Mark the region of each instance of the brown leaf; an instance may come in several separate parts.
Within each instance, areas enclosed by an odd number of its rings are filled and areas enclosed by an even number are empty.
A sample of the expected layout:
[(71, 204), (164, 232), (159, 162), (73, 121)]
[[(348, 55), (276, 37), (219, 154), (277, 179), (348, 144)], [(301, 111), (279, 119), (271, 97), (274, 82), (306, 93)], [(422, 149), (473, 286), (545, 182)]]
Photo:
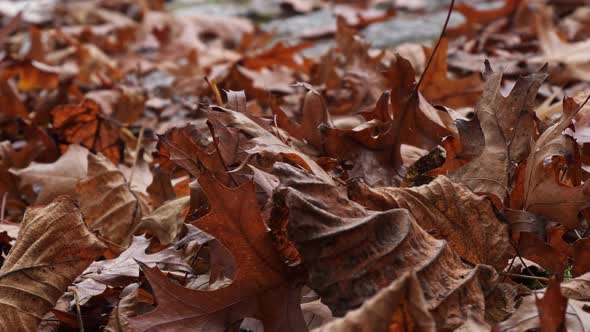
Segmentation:
[(25, 61), (15, 62), (3, 69), (3, 70), (0, 74), (0, 80), (6, 80), (17, 75), (18, 79), (18, 84), (17, 86), (20, 91), (28, 91), (40, 89), (56, 89), (59, 84), (59, 73), (58, 69), (37, 61), (23, 60)]
[(36, 200), (36, 204), (47, 204), (56, 198), (61, 195), (67, 195), (76, 196), (76, 183), (85, 177), (88, 171), (88, 150), (76, 144), (71, 144), (68, 149), (56, 162), (49, 164), (45, 164), (33, 162), (30, 166), (22, 169), (11, 169), (11, 172), (19, 177), (21, 186), (28, 185), (39, 185), (41, 188)]
[(588, 54), (590, 50), (590, 41), (588, 40), (572, 43), (562, 41), (553, 20), (552, 12), (548, 7), (540, 6), (534, 13), (534, 25), (537, 36), (543, 55), (532, 58), (528, 61), (540, 63), (539, 62), (559, 63), (562, 65), (552, 70), (552, 75), (557, 79), (571, 80), (573, 78), (581, 80), (590, 80), (590, 65), (588, 64), (590, 57)]
[[(550, 282), (550, 286), (546, 289), (534, 291), (537, 294), (530, 294), (523, 296), (519, 307), (515, 313), (507, 320), (497, 325), (498, 331), (505, 332), (516, 332), (533, 330), (548, 331), (586, 331), (590, 329), (590, 314), (588, 310), (590, 295), (588, 284), (588, 273), (577, 278), (561, 283), (561, 290), (559, 285), (555, 280)], [(544, 295), (539, 304), (536, 300), (540, 295)], [(563, 329), (559, 329), (560, 325)]]
[(419, 331), (435, 331), (435, 323), (431, 315), (428, 311), (422, 288), (415, 273), (408, 273), (401, 276), (364, 303), (360, 308), (347, 313), (345, 317), (334, 320), (312, 331), (315, 332), (336, 332), (340, 331), (379, 332), (398, 331), (402, 332)]
[(53, 120), (53, 127), (57, 131), (62, 142), (71, 144), (78, 143), (96, 153), (100, 152), (109, 158), (112, 162), (118, 162), (121, 158), (120, 144), (121, 144), (118, 131), (111, 122), (103, 117), (100, 107), (94, 100), (86, 99), (77, 105), (61, 105), (52, 110)]
[(590, 238), (584, 238), (576, 241), (573, 245), (573, 267), (572, 272), (573, 276), (579, 276), (584, 274), (590, 271)]
[(113, 259), (94, 262), (84, 271), (74, 285), (79, 288), (84, 287), (84, 282), (91, 280), (113, 287), (124, 287), (131, 281), (136, 281), (139, 276), (139, 266), (137, 260), (146, 266), (159, 266), (170, 271), (179, 271), (185, 273), (192, 273), (191, 267), (183, 261), (182, 252), (173, 247), (169, 247), (156, 253), (151, 254), (146, 252), (150, 243), (150, 241), (143, 236), (134, 236), (130, 246), (117, 257)]
[(557, 332), (563, 330), (564, 326), (568, 299), (561, 294), (560, 287), (560, 282), (554, 277), (549, 280), (548, 286), (545, 291), (542, 299), (536, 299), (536, 303), (539, 314), (541, 328), (541, 332)]
[(209, 116), (229, 128), (234, 128), (239, 130), (250, 138), (242, 147), (247, 154), (260, 156), (271, 161), (288, 161), (303, 168), (328, 182), (332, 182), (331, 176), (324, 171), (320, 166), (307, 155), (288, 145), (270, 132), (250, 119), (247, 115), (219, 107), (214, 107), (214, 111), (210, 112)]
[(292, 46), (287, 46), (282, 42), (276, 43), (272, 48), (263, 51), (256, 54), (250, 55), (241, 60), (241, 65), (252, 70), (260, 70), (264, 68), (268, 68), (274, 65), (280, 65), (289, 67), (303, 73), (307, 73), (309, 70), (301, 58), (297, 61), (298, 52), (314, 45), (312, 42), (306, 41)]
[(184, 218), (188, 211), (190, 200), (190, 196), (184, 196), (179, 198), (166, 202), (150, 213), (142, 218), (135, 232), (137, 234), (147, 232), (154, 235), (162, 245), (167, 245), (171, 243), (182, 230), (184, 223)]
[[(457, 79), (449, 79), (448, 74), (447, 57), (448, 39), (444, 38), (440, 41), (439, 48), (433, 58), (428, 70), (424, 75), (420, 87), (420, 91), (427, 100), (432, 103), (444, 105), (448, 107), (455, 108), (472, 106), (476, 104), (482, 92), (483, 84), (479, 74), (473, 73), (468, 76)], [(426, 59), (432, 57), (432, 49), (424, 49)]]
[(23, 102), (17, 94), (9, 84), (5, 81), (0, 81), (0, 102), (3, 106), (2, 108), (2, 112), (11, 116), (18, 117), (24, 120), (28, 119), (29, 117), (27, 110)]
[(77, 183), (76, 187), (84, 220), (89, 228), (96, 231), (111, 242), (126, 247), (129, 243), (131, 234), (141, 219), (143, 215), (149, 212), (149, 208), (144, 202), (145, 198), (138, 193), (131, 192), (124, 176), (111, 162), (101, 155), (88, 154), (88, 176)]
[[(489, 63), (486, 61), (485, 86), (481, 99), (476, 107), (475, 112), (483, 133), (485, 145), (478, 156), (462, 167), (450, 173), (449, 177), (466, 185), (474, 192), (489, 195), (498, 207), (502, 207), (510, 191), (511, 171), (512, 163), (517, 163), (525, 159), (529, 153), (530, 145), (530, 139), (536, 137), (535, 117), (533, 112), (534, 100), (538, 89), (547, 75), (542, 70), (537, 73), (519, 78), (516, 84), (508, 97), (503, 97), (500, 93), (502, 74), (493, 72)], [(462, 141), (468, 142), (470, 138), (461, 136)]]
[(234, 189), (223, 186), (209, 175), (200, 176), (199, 181), (208, 197), (211, 211), (193, 224), (215, 237), (234, 255), (237, 266), (236, 277), (230, 285), (213, 291), (191, 290), (170, 281), (157, 268), (142, 267), (154, 293), (158, 305), (155, 310), (147, 314), (131, 319), (131, 325), (135, 330), (144, 331), (156, 328), (162, 331), (176, 331), (180, 329), (189, 329), (197, 331), (223, 331), (242, 318), (249, 317), (257, 318), (263, 322), (265, 331), (305, 331), (306, 327), (299, 307), (300, 301), (300, 289), (290, 279), (286, 266), (273, 249), (272, 242), (263, 222), (257, 207), (254, 185), (248, 182)]
[(288, 132), (292, 136), (298, 139), (305, 141), (320, 151), (323, 151), (323, 136), (320, 126), (325, 125), (329, 125), (331, 122), (329, 113), (322, 97), (317, 91), (309, 90), (305, 96), (301, 113), (301, 124), (295, 123), (289, 119), (283, 111), (278, 108), (274, 110), (277, 116), (277, 124)]
[[(285, 164), (276, 164), (275, 169), (285, 187), (277, 192), (275, 202), (284, 202), (288, 209), (288, 233), (301, 255), (303, 263), (309, 274), (309, 286), (321, 296), (323, 302), (328, 305), (336, 316), (341, 316), (349, 310), (357, 308), (366, 300), (409, 271), (415, 271), (424, 290), (428, 307), (439, 329), (452, 329), (461, 324), (470, 310), (483, 318), (484, 302), (482, 287), (486, 288), (494, 274), (490, 267), (480, 265), (473, 269), (464, 264), (446, 242), (434, 239), (419, 226), (413, 216), (406, 209), (394, 209), (383, 212), (371, 211), (348, 199), (342, 190), (319, 179)], [(446, 275), (443, 282), (439, 275)]]
[(105, 247), (85, 226), (80, 213), (73, 200), (62, 195), (49, 205), (27, 210), (23, 219), (18, 238), (0, 271), (0, 314), (0, 324), (2, 330), (37, 331), (37, 325), (46, 313), (53, 307), (68, 285), (93, 261), (104, 251)]
[(209, 170), (214, 173), (219, 180), (228, 185), (231, 177), (225, 171), (226, 166), (212, 146), (208, 149), (204, 149), (198, 142), (204, 138), (194, 126), (188, 125), (182, 128), (172, 128), (163, 135), (159, 137), (159, 142), (169, 153), (170, 159), (183, 168), (194, 177), (199, 177), (201, 173), (201, 168), (198, 163), (201, 163)]
[(372, 210), (383, 211), (400, 208), (407, 209), (413, 216), (418, 224), (435, 238), (448, 241), (451, 248), (464, 259), (476, 264), (488, 264), (500, 269), (505, 267), (513, 251), (510, 242), (507, 225), (503, 224), (496, 216), (492, 206), (488, 200), (473, 193), (463, 185), (454, 183), (444, 176), (439, 176), (429, 184), (424, 186), (408, 188), (396, 188), (386, 187), (373, 189), (358, 181), (352, 182), (348, 189), (348, 195), (354, 201)]
[(557, 251), (556, 249), (545, 243), (543, 239), (532, 233), (526, 232), (521, 232), (518, 244), (518, 251), (521, 256), (531, 260), (557, 275), (562, 275), (567, 265), (567, 257), (565, 253)]
[(578, 110), (578, 106), (571, 97), (563, 100), (564, 113), (557, 123), (545, 130), (532, 147), (529, 155), (525, 172), (524, 191), (524, 209), (531, 212), (542, 216), (549, 220), (562, 224), (567, 228), (577, 228), (581, 227), (578, 217), (579, 211), (590, 206), (588, 195), (590, 191), (590, 181), (574, 187), (561, 181), (561, 173), (568, 168), (569, 160), (575, 160), (578, 147), (571, 137), (561, 134), (571, 123)]

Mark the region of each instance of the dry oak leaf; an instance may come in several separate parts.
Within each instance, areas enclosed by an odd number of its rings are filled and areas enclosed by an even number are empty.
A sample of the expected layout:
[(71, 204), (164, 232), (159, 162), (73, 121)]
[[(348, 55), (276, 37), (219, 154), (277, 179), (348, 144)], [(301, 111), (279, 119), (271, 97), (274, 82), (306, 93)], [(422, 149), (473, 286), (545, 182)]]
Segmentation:
[(275, 174), (281, 178), (283, 187), (276, 192), (274, 201), (279, 204), (284, 203), (288, 209), (288, 237), (295, 245), (308, 272), (308, 284), (336, 316), (342, 316), (349, 310), (357, 308), (379, 291), (408, 272), (415, 271), (423, 289), (428, 309), (434, 318), (437, 328), (443, 330), (452, 329), (462, 324), (469, 311), (483, 319), (485, 306), (484, 299), (484, 290), (491, 286), (495, 273), (491, 267), (482, 264), (473, 268), (464, 263), (445, 241), (435, 239), (420, 227), (412, 215), (406, 209), (394, 209), (382, 212), (371, 211), (348, 199), (344, 190), (333, 185), (327, 184), (320, 179), (286, 164), (275, 164)]
[(138, 331), (176, 331), (186, 329), (193, 331), (224, 331), (237, 321), (247, 317), (252, 317), (262, 321), (265, 331), (307, 331), (300, 307), (300, 286), (290, 280), (292, 274), (274, 249), (269, 233), (266, 229), (256, 202), (255, 187), (251, 181), (236, 188), (227, 188), (218, 182), (208, 174), (204, 174), (198, 179), (209, 200), (210, 212), (193, 224), (216, 238), (234, 255), (237, 266), (235, 278), (230, 285), (213, 291), (189, 289), (170, 281), (156, 268), (142, 267), (154, 293), (158, 305), (156, 309), (144, 315), (131, 319), (131, 326)]
[[(457, 79), (448, 79), (448, 72), (447, 59), (448, 39), (444, 38), (440, 40), (439, 50), (435, 54), (428, 71), (424, 75), (420, 87), (420, 91), (427, 100), (434, 104), (438, 104), (453, 108), (469, 107), (477, 103), (482, 91), (483, 83), (478, 73), (473, 73), (468, 76)], [(425, 54), (426, 60), (432, 56), (432, 49), (425, 49)]]
[(96, 153), (101, 153), (108, 157), (111, 161), (118, 162), (121, 158), (121, 141), (119, 137), (119, 132), (113, 123), (104, 117), (100, 107), (96, 102), (90, 99), (84, 99), (79, 105), (62, 105), (58, 106), (51, 111), (53, 118), (53, 127), (57, 132), (62, 143), (78, 143)]
[(348, 196), (354, 201), (372, 210), (383, 211), (400, 208), (407, 209), (413, 216), (419, 225), (435, 238), (448, 241), (451, 248), (464, 259), (474, 264), (486, 264), (491, 265), (498, 269), (504, 268), (513, 252), (507, 225), (503, 223), (497, 218), (491, 203), (484, 197), (479, 196), (470, 191), (467, 187), (459, 183), (455, 183), (443, 176), (439, 176), (429, 184), (417, 187), (403, 188), (386, 187), (380, 188), (371, 188), (359, 181), (351, 182), (348, 189)]
[(525, 170), (524, 191), (524, 209), (535, 214), (540, 215), (549, 220), (563, 225), (567, 228), (578, 228), (582, 226), (578, 218), (578, 212), (590, 206), (590, 180), (578, 186), (571, 186), (561, 182), (562, 172), (568, 167), (568, 160), (575, 159), (578, 147), (575, 141), (569, 136), (562, 133), (570, 126), (574, 117), (579, 110), (579, 107), (572, 98), (565, 98), (563, 102), (563, 114), (557, 123), (545, 130), (532, 147)]
[(299, 166), (309, 172), (321, 178), (328, 183), (332, 183), (332, 177), (327, 173), (314, 161), (306, 154), (288, 145), (282, 141), (276, 136), (256, 123), (246, 115), (238, 112), (219, 107), (213, 107), (213, 111), (208, 114), (210, 118), (228, 127), (237, 129), (249, 138), (244, 144), (240, 146), (248, 155), (258, 155), (273, 162), (278, 161), (287, 161)]
[(345, 317), (334, 320), (312, 331), (315, 332), (337, 332), (346, 331), (369, 332), (411, 332), (415, 331), (426, 332), (435, 332), (435, 323), (427, 307), (422, 288), (415, 273), (409, 272), (395, 280), (388, 286), (379, 291), (376, 295), (368, 300), (358, 309), (348, 312)]
[(77, 276), (105, 250), (104, 246), (87, 228), (82, 220), (82, 215), (71, 198), (61, 196), (52, 203), (46, 206), (29, 209), (25, 212), (17, 240), (0, 271), (0, 331), (37, 331), (37, 326), (45, 314), (54, 307), (58, 299)]
[(216, 177), (225, 184), (230, 184), (230, 177), (225, 171), (226, 166), (215, 150), (211, 151), (205, 150), (199, 142), (205, 140), (194, 125), (188, 125), (181, 128), (173, 128), (169, 130), (163, 135), (159, 135), (159, 144), (169, 152), (169, 159), (179, 165), (194, 177), (200, 177), (202, 166), (215, 173)]
[(274, 109), (278, 126), (286, 130), (292, 136), (300, 140), (304, 140), (319, 151), (323, 153), (323, 137), (320, 126), (331, 124), (330, 115), (322, 97), (317, 91), (310, 89), (305, 96), (301, 112), (301, 123), (299, 124), (289, 119), (285, 113), (279, 108)]
[[(537, 294), (529, 294), (522, 297), (521, 303), (516, 312), (508, 319), (498, 324), (495, 328), (501, 332), (517, 332), (534, 330), (547, 331), (590, 331), (590, 314), (588, 310), (590, 295), (590, 289), (589, 285), (590, 275), (588, 273), (574, 279), (564, 282), (559, 285), (554, 280), (547, 289), (533, 291)], [(548, 301), (540, 306), (535, 299), (540, 295), (544, 295), (540, 302)], [(554, 327), (562, 325), (563, 329), (556, 329)], [(547, 317), (541, 317), (542, 314)], [(561, 325), (560, 321), (565, 324)]]
[(96, 231), (107, 240), (115, 244), (126, 247), (131, 239), (131, 235), (144, 214), (149, 213), (148, 199), (139, 193), (131, 191), (123, 174), (107, 159), (101, 155), (88, 154), (88, 175), (77, 183), (76, 188), (84, 221), (91, 229)]
[[(486, 60), (485, 83), (484, 91), (481, 98), (475, 109), (475, 113), (479, 122), (484, 138), (484, 146), (479, 155), (460, 168), (449, 173), (448, 176), (453, 180), (463, 183), (476, 193), (489, 195), (497, 207), (502, 207), (510, 191), (510, 184), (513, 164), (522, 161), (528, 156), (530, 147), (530, 140), (537, 136), (534, 109), (534, 103), (537, 92), (542, 82), (547, 76), (544, 67), (538, 72), (518, 79), (509, 96), (505, 97), (500, 93), (502, 74), (492, 71), (490, 64)], [(470, 137), (461, 137), (462, 141), (468, 141)]]
[(381, 96), (374, 111), (365, 116), (372, 119), (352, 129), (342, 129), (331, 127), (324, 127), (325, 137), (324, 149), (327, 156), (354, 162), (353, 166), (349, 173), (351, 177), (361, 177), (371, 185), (397, 185), (401, 181), (400, 177), (404, 175), (404, 167), (416, 161), (422, 155), (411, 156), (407, 153), (408, 147), (412, 147), (429, 150), (435, 147), (443, 137), (456, 134), (456, 130), (452, 124), (452, 120), (449, 114), (430, 105), (419, 92), (415, 91), (415, 75), (413, 67), (408, 60), (396, 54), (396, 58), (390, 70), (385, 73), (391, 90)]

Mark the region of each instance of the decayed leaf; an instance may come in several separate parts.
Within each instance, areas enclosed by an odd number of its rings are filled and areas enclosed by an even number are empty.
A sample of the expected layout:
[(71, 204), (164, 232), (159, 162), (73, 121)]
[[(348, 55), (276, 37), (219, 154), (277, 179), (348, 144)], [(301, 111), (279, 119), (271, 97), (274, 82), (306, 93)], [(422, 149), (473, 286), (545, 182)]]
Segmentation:
[(386, 211), (392, 209), (402, 208), (406, 209), (412, 214), (419, 225), (435, 238), (447, 240), (451, 248), (463, 258), (475, 264), (489, 264), (501, 270), (507, 263), (512, 254), (512, 249), (507, 225), (498, 220), (491, 204), (488, 200), (473, 193), (463, 185), (454, 183), (444, 176), (439, 176), (429, 184), (424, 186), (408, 188), (371, 188), (358, 181), (352, 182), (348, 189), (350, 198), (371, 210)]
[(69, 195), (76, 196), (76, 186), (77, 182), (86, 176), (88, 169), (88, 150), (76, 144), (71, 144), (68, 149), (56, 162), (49, 164), (36, 163), (34, 162), (26, 168), (17, 170), (11, 169), (12, 173), (20, 177), (21, 180), (20, 185), (39, 185), (41, 188), (37, 197), (36, 204), (47, 204), (60, 195)]
[[(460, 325), (467, 316), (467, 310), (482, 318), (485, 306), (482, 287), (487, 288), (494, 273), (490, 267), (479, 265), (475, 268), (467, 267), (445, 241), (436, 240), (422, 229), (411, 214), (405, 209), (394, 209), (383, 212), (370, 211), (348, 199), (342, 190), (319, 179), (285, 164), (277, 164), (275, 168), (277, 175), (281, 177), (284, 188), (277, 192), (275, 202), (284, 202), (288, 210), (288, 234), (301, 255), (303, 263), (309, 274), (309, 286), (321, 296), (323, 302), (328, 305), (336, 316), (341, 316), (349, 310), (357, 308), (366, 300), (408, 271), (415, 271), (424, 289), (425, 299), (438, 329), (451, 329)], [(445, 275), (444, 281), (438, 276)]]
[[(513, 164), (524, 160), (529, 152), (531, 138), (537, 137), (534, 112), (534, 100), (538, 89), (546, 76), (543, 69), (537, 73), (519, 78), (508, 97), (504, 97), (500, 93), (502, 74), (493, 72), (489, 63), (486, 61), (485, 84), (484, 91), (480, 100), (476, 107), (475, 112), (483, 133), (485, 146), (479, 155), (462, 167), (448, 174), (450, 178), (465, 184), (476, 193), (487, 194), (494, 200), (496, 205), (502, 206), (505, 201), (510, 190), (510, 183)], [(469, 137), (461, 138), (467, 141)]]
[(131, 326), (138, 331), (156, 330), (163, 331), (175, 331), (186, 329), (197, 331), (223, 331), (245, 317), (255, 317), (263, 322), (265, 331), (305, 331), (306, 327), (300, 308), (300, 288), (289, 279), (291, 277), (286, 266), (276, 253), (257, 207), (254, 184), (250, 181), (234, 189), (223, 186), (208, 174), (204, 174), (198, 180), (207, 195), (211, 211), (193, 224), (215, 237), (234, 255), (237, 266), (236, 277), (230, 285), (213, 291), (191, 290), (170, 281), (158, 269), (143, 266), (143, 270), (151, 286), (158, 304), (155, 310), (144, 315), (131, 319)]
[(426, 332), (435, 330), (435, 324), (431, 315), (428, 311), (422, 288), (414, 273), (407, 273), (394, 281), (388, 286), (380, 291), (373, 297), (365, 302), (360, 308), (350, 312), (344, 317), (330, 322), (312, 331), (315, 332), (335, 332), (344, 331), (377, 332), (397, 331), (401, 332), (420, 331)]
[(27, 210), (23, 219), (17, 240), (0, 271), (0, 326), (2, 330), (37, 331), (37, 325), (46, 313), (53, 307), (68, 285), (93, 261), (104, 251), (105, 247), (85, 226), (80, 212), (72, 199), (62, 196), (47, 206)]
[(162, 245), (167, 245), (171, 243), (181, 231), (184, 223), (184, 216), (185, 212), (188, 212), (188, 208), (190, 201), (190, 196), (184, 196), (170, 201), (163, 204), (151, 213), (143, 217), (140, 222), (135, 233), (142, 233), (147, 232), (154, 235)]
[[(420, 86), (420, 91), (428, 101), (434, 104), (439, 104), (454, 108), (469, 106), (474, 105), (478, 100), (481, 94), (483, 85), (479, 74), (475, 73), (465, 77), (457, 79), (448, 79), (447, 56), (448, 40), (444, 37), (440, 42), (439, 48), (432, 61), (428, 70), (424, 75), (423, 79)], [(433, 56), (431, 49), (425, 50), (425, 55), (427, 59)]]
[(578, 212), (590, 206), (590, 181), (575, 187), (562, 183), (560, 174), (567, 168), (568, 160), (575, 159), (577, 146), (571, 137), (562, 133), (570, 125), (579, 108), (572, 98), (565, 98), (563, 104), (564, 112), (558, 123), (548, 128), (537, 140), (531, 149), (526, 166), (524, 184), (524, 200), (523, 209), (542, 216), (551, 221), (559, 223), (568, 228), (576, 228), (581, 226), (578, 219)]
[(132, 233), (144, 214), (149, 213), (148, 209), (139, 193), (135, 193), (130, 190), (124, 176), (111, 162), (101, 155), (88, 154), (88, 176), (77, 183), (76, 187), (79, 197), (81, 210), (86, 224), (105, 238), (116, 244), (126, 246)]

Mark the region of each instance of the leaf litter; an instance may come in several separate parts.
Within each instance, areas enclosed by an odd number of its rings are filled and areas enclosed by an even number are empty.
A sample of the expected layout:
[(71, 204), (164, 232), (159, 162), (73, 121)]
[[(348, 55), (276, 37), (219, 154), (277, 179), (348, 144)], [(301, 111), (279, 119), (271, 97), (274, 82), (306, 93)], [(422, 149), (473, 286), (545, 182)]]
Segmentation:
[[(0, 2), (0, 202), (0, 325), (3, 330), (34, 331), (550, 331), (588, 331), (590, 327), (590, 219), (589, 77), (590, 7), (583, 1), (497, 1), (494, 6), (450, 2), (449, 13), (463, 15), (462, 24), (441, 27), (441, 36), (431, 44), (413, 43), (374, 50), (362, 37), (363, 28), (380, 22), (445, 10), (421, 1), (282, 1), (273, 15), (287, 18), (330, 9), (336, 17), (335, 24), (301, 36), (306, 40), (288, 40), (260, 28), (259, 16), (175, 15), (167, 11), (165, 1), (116, 0), (96, 2), (47, 1), (32, 11), (10, 2)], [(325, 41), (333, 41), (331, 49), (318, 56), (306, 51)]]

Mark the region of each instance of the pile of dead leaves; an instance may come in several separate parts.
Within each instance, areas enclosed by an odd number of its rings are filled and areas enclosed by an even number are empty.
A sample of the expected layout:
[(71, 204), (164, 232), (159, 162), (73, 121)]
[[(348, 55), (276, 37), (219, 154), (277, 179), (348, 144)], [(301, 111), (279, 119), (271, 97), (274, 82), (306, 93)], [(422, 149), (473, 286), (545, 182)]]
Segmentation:
[(44, 2), (49, 8), (36, 12), (2, 0), (0, 39), (0, 330), (5, 331), (325, 331), (590, 331), (590, 108), (583, 103), (590, 90), (590, 7), (582, 1), (509, 1), (483, 9), (460, 3), (454, 10), (464, 16), (463, 23), (449, 27), (435, 50), (406, 43), (394, 49), (374, 50), (356, 30), (394, 16), (399, 7), (366, 9), (317, 1), (283, 1), (298, 12), (333, 6), (342, 15), (328, 31), (335, 32), (335, 46), (319, 58), (301, 55), (319, 35), (296, 44), (284, 43), (246, 18), (197, 15), (176, 17), (166, 12), (159, 1), (112, 0)]

